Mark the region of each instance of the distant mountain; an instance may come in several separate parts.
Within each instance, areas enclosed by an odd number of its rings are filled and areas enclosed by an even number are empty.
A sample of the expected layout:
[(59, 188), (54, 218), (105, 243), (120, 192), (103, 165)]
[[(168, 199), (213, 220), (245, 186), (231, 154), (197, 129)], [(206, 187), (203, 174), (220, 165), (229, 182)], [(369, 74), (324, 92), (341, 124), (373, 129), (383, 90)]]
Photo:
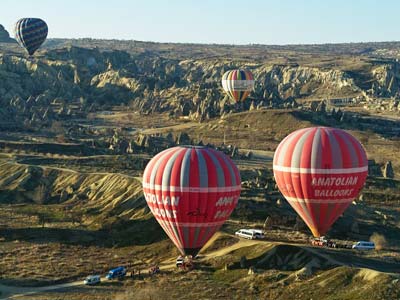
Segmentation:
[(7, 30), (0, 24), (0, 42), (7, 43), (15, 43), (16, 41), (12, 38), (10, 38), (10, 36)]

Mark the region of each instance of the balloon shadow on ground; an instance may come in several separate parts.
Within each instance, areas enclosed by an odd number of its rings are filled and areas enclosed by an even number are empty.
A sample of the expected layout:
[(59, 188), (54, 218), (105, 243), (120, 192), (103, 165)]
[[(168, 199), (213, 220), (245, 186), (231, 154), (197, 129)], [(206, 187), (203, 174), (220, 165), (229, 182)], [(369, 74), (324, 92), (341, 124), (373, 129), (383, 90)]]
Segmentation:
[(36, 243), (61, 243), (73, 245), (90, 246), (99, 246), (108, 248), (115, 247), (120, 247), (138, 245), (147, 245), (161, 241), (167, 238), (159, 224), (153, 218), (146, 220), (135, 220), (121, 221), (115, 225), (111, 224), (104, 229), (97, 230), (93, 230), (77, 228), (72, 229), (68, 228), (35, 227), (21, 228), (0, 228), (0, 234), (4, 242), (21, 241)]

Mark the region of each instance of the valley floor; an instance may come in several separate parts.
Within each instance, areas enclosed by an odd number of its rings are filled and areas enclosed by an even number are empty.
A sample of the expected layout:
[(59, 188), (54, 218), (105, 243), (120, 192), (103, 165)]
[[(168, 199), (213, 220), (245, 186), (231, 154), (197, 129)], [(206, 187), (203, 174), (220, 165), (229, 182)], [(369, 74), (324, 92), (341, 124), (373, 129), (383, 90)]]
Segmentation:
[[(285, 135), (296, 129), (320, 124), (308, 115), (292, 110), (267, 110), (240, 113), (203, 123), (166, 121), (159, 117), (159, 128), (146, 128), (147, 116), (139, 123), (127, 116), (123, 119), (125, 127), (142, 128), (126, 138), (133, 141), (138, 133), (159, 138), (168, 134), (176, 136), (186, 132), (197, 142), (221, 144), (221, 138), (225, 136), (226, 142), (239, 148), (239, 155), (233, 158), (241, 171), (242, 192), (238, 207), (223, 227), (202, 250), (195, 270), (187, 272), (176, 269), (175, 262), (178, 252), (151, 215), (142, 196), (141, 179), (144, 166), (154, 154), (151, 149), (131, 154), (113, 154), (110, 149), (89, 148), (85, 143), (88, 137), (74, 137), (74, 143), (57, 143), (47, 138), (20, 133), (0, 135), (0, 299), (52, 300), (59, 299), (261, 299), (325, 299), (329, 300), (400, 299), (400, 244), (399, 207), (400, 201), (398, 173), (400, 166), (398, 155), (399, 140), (394, 136), (384, 137), (379, 126), (372, 132), (359, 131), (354, 124), (345, 124), (352, 133), (362, 140), (370, 157), (381, 163), (392, 160), (396, 178), (384, 178), (380, 175), (369, 176), (362, 198), (356, 200), (335, 224), (329, 234), (332, 239), (346, 243), (369, 239), (374, 232), (386, 239), (382, 249), (370, 252), (312, 247), (308, 241), (310, 234), (306, 228), (300, 226), (293, 211), (276, 189), (272, 174), (272, 159), (276, 145)], [(83, 286), (83, 279), (90, 274), (106, 274), (109, 269), (119, 265), (128, 266), (128, 272), (141, 270), (141, 277), (127, 278), (121, 281), (108, 281), (104, 279), (100, 285), (93, 287)], [(237, 238), (233, 233), (240, 228), (263, 228), (267, 218), (271, 218), (264, 241), (250, 241)], [(117, 111), (114, 115), (98, 116), (95, 124), (116, 127), (121, 116)], [(155, 264), (160, 265), (161, 273), (153, 276), (148, 276), (148, 269)]]

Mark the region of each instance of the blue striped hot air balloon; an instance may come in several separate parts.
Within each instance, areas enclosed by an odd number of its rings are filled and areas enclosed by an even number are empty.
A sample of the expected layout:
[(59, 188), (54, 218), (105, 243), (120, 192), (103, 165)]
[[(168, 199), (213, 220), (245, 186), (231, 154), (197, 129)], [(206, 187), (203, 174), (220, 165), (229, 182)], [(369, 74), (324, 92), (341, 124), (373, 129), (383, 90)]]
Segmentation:
[(48, 33), (48, 27), (45, 21), (41, 19), (37, 18), (23, 18), (18, 20), (15, 26), (15, 35), (16, 39), (21, 46), (25, 48), (30, 56), (32, 56), (38, 48), (42, 45), (46, 38)]

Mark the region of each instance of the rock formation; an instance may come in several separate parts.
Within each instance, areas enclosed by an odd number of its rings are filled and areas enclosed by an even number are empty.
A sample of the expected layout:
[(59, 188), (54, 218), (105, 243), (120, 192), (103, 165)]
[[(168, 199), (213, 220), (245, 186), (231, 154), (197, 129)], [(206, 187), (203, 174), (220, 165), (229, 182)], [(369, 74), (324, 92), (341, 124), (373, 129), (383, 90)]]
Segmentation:
[(382, 171), (379, 165), (372, 159), (373, 160), (368, 160), (368, 175), (370, 176), (377, 177), (381, 177), (383, 176)]
[[(12, 106), (20, 114), (34, 107), (48, 107), (51, 102), (53, 112), (58, 112), (57, 116), (67, 118), (76, 113), (73, 105), (78, 105), (78, 110), (82, 115), (95, 110), (102, 110), (114, 105), (127, 105), (143, 114), (151, 114), (157, 112), (169, 112), (171, 118), (186, 118), (202, 122), (211, 118), (225, 115), (233, 111), (252, 110), (264, 108), (293, 108), (298, 106), (297, 99), (304, 97), (313, 97), (320, 99), (340, 98), (347, 94), (359, 93), (359, 98), (368, 103), (374, 103), (382, 110), (400, 111), (398, 94), (400, 66), (397, 62), (385, 62), (372, 66), (362, 74), (320, 67), (303, 66), (295, 64), (272, 64), (265, 62), (251, 68), (258, 81), (248, 100), (239, 105), (235, 104), (225, 95), (220, 86), (220, 78), (227, 69), (240, 67), (237, 62), (212, 58), (202, 59), (174, 59), (146, 54), (135, 56), (120, 50), (105, 51), (69, 46), (64, 48), (46, 51), (46, 59), (37, 63), (24, 58), (10, 55), (0, 55), (0, 80), (3, 84), (0, 88), (1, 115), (6, 114), (3, 107)], [(311, 110), (323, 114), (328, 110), (325, 101), (311, 103)], [(30, 122), (38, 122), (45, 112), (41, 111), (32, 119), (32, 111), (26, 118)], [(346, 122), (346, 114), (335, 112), (332, 116), (339, 121)], [(28, 100), (32, 95), (36, 96), (24, 105), (17, 99)], [(384, 99), (378, 97), (394, 97), (390, 100)], [(365, 77), (369, 80), (359, 80)]]
[(383, 177), (388, 178), (394, 178), (394, 173), (391, 161), (389, 161), (385, 163), (383, 170)]
[(10, 36), (8, 32), (3, 26), (3, 25), (0, 24), (0, 42), (3, 43), (15, 43), (16, 41), (14, 39), (10, 38)]

